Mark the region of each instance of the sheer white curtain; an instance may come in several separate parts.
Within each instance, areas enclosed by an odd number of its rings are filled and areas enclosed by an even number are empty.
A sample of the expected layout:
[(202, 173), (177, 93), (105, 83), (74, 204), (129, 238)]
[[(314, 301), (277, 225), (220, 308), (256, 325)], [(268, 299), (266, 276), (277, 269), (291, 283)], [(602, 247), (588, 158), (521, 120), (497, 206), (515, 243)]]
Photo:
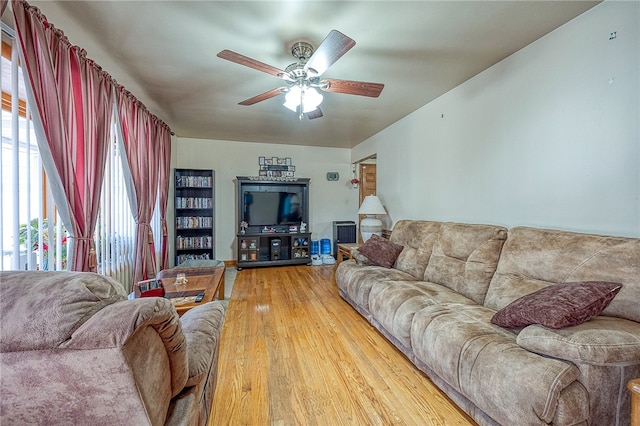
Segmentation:
[(115, 104), (112, 123), (111, 140), (106, 162), (104, 181), (100, 201), (100, 207), (95, 235), (97, 262), (97, 271), (102, 274), (110, 276), (122, 284), (127, 290), (131, 289), (133, 270), (133, 261), (135, 242), (135, 222), (132, 216), (122, 168), (123, 161), (118, 139), (117, 122), (115, 118)]

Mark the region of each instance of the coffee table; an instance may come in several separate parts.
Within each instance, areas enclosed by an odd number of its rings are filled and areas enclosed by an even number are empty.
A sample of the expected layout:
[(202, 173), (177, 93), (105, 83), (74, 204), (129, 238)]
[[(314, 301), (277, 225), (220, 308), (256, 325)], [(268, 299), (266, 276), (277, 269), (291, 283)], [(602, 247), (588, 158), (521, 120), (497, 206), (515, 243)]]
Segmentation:
[[(157, 276), (162, 282), (166, 292), (165, 297), (171, 299), (174, 303), (176, 310), (180, 316), (190, 309), (215, 299), (216, 293), (220, 300), (224, 299), (224, 267), (219, 267), (215, 268), (204, 268), (201, 273), (194, 268), (189, 268), (188, 270), (175, 268), (161, 271)], [(178, 286), (175, 285), (175, 278), (178, 273), (185, 273), (188, 282), (184, 285)], [(204, 296), (201, 302), (196, 302), (192, 300), (196, 295), (204, 291)]]

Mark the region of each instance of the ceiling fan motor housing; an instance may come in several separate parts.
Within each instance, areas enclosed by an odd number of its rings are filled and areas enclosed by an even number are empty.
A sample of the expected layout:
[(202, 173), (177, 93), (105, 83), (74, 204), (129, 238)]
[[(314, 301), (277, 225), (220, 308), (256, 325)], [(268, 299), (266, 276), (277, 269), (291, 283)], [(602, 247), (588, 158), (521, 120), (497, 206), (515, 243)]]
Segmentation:
[(302, 42), (297, 42), (293, 45), (291, 49), (291, 53), (298, 61), (302, 63), (306, 63), (308, 59), (313, 55), (314, 49), (310, 43), (300, 41)]
[(307, 77), (307, 73), (305, 69), (304, 68), (304, 64), (298, 63), (293, 63), (291, 64), (285, 68), (285, 72), (293, 79), (295, 80), (300, 79), (304, 79)]

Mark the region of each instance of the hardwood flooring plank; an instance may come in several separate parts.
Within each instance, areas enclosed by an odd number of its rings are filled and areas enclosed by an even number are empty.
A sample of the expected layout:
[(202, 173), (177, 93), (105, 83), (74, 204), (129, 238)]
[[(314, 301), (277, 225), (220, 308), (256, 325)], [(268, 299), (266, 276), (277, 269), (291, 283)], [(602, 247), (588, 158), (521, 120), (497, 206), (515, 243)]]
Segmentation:
[(373, 327), (339, 296), (335, 280), (335, 265), (245, 269), (237, 273), (221, 338), (218, 368), (218, 379), (209, 426), (232, 425), (425, 425), (439, 426), (476, 424), (462, 412)]

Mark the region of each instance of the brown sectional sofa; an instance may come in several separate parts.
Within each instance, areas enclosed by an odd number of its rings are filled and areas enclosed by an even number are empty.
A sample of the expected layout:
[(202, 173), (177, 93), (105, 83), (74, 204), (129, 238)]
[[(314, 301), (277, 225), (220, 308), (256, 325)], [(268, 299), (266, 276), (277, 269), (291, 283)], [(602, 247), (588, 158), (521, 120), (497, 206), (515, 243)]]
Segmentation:
[(226, 302), (210, 302), (189, 310), (180, 319), (170, 300), (155, 297), (130, 300), (120, 284), (106, 277), (92, 273), (68, 272), (0, 272), (0, 424), (147, 425), (206, 425), (216, 387), (218, 346), (226, 310)]
[[(630, 396), (625, 383), (640, 376), (640, 239), (592, 235), (524, 227), (508, 229), (499, 226), (403, 220), (395, 225), (389, 240), (404, 247), (391, 269), (372, 265), (370, 260), (354, 251), (355, 260), (342, 262), (335, 272), (340, 295), (396, 346), (461, 408), (481, 425), (629, 425)], [(583, 324), (557, 329), (534, 325), (516, 329), (491, 324), (494, 314), (518, 298), (552, 284), (595, 280), (622, 283), (621, 290), (601, 314)]]

